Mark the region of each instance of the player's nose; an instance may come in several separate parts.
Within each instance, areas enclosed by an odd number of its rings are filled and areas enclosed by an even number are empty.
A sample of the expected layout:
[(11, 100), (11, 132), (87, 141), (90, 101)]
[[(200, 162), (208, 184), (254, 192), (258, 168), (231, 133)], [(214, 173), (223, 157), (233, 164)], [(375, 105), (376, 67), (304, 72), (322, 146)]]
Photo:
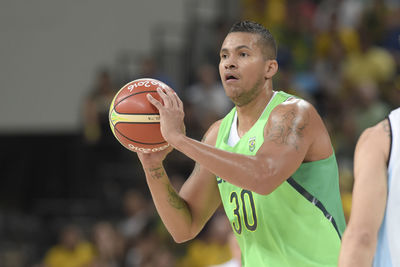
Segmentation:
[(224, 63), (225, 70), (226, 69), (234, 69), (238, 66), (237, 65), (234, 59), (232, 58), (227, 59)]

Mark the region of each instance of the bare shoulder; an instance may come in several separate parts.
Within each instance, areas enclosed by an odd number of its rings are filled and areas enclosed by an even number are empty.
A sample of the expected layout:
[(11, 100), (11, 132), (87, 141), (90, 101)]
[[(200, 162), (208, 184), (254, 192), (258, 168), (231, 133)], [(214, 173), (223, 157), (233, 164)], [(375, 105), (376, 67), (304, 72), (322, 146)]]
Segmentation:
[(266, 140), (272, 141), (278, 144), (285, 144), (293, 146), (297, 150), (299, 150), (301, 145), (310, 146), (312, 145), (314, 138), (321, 130), (326, 130), (317, 112), (313, 106), (305, 100), (295, 98), (291, 98), (279, 105), (272, 111), (265, 129), (265, 134)]
[(310, 123), (313, 116), (318, 115), (317, 113), (311, 104), (304, 100), (295, 98), (291, 98), (277, 106), (271, 113), (269, 121), (270, 121), (270, 126), (274, 125), (280, 121), (285, 125), (297, 126), (300, 130), (306, 130)]
[(361, 135), (357, 143), (356, 149), (356, 153), (360, 154), (361, 153), (377, 153), (383, 156), (387, 161), (389, 155), (391, 138), (391, 134), (390, 125), (388, 119), (384, 119), (384, 120), (380, 122), (374, 126), (366, 129)]
[(207, 131), (203, 137), (202, 142), (206, 143), (207, 144), (215, 146), (217, 138), (219, 130), (220, 124), (221, 126), (222, 119), (213, 123)]

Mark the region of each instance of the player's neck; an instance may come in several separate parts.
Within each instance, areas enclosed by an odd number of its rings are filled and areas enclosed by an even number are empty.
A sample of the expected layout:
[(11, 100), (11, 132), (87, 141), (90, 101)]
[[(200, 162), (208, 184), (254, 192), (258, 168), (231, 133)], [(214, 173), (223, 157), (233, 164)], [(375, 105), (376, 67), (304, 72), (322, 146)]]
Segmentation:
[(244, 135), (255, 123), (259, 118), (272, 97), (273, 93), (272, 87), (271, 89), (267, 89), (262, 92), (252, 101), (244, 106), (238, 107), (237, 106), (238, 126), (238, 133), (240, 137)]

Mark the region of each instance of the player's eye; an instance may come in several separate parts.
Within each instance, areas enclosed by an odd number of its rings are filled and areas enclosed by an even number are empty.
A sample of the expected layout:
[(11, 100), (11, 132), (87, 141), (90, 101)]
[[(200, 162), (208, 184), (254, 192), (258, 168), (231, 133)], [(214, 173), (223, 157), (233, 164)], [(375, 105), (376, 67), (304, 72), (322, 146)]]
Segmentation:
[(221, 54), (220, 58), (221, 56), (221, 59), (226, 59), (227, 57), (227, 55), (225, 54)]
[(241, 57), (245, 57), (249, 55), (245, 52), (241, 52), (240, 55)]

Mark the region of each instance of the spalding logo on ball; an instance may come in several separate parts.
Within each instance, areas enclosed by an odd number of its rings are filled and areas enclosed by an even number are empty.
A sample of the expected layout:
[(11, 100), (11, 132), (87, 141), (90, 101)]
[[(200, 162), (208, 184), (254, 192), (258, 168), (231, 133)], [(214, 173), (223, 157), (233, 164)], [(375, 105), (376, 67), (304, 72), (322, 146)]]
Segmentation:
[(169, 146), (162, 136), (160, 129), (160, 116), (158, 111), (148, 100), (146, 95), (150, 94), (157, 100), (162, 101), (157, 92), (157, 88), (166, 89), (170, 87), (162, 82), (155, 79), (145, 78), (135, 80), (122, 87), (115, 96), (110, 106), (109, 119), (111, 129), (114, 135), (123, 146), (131, 151), (149, 153), (163, 150)]

